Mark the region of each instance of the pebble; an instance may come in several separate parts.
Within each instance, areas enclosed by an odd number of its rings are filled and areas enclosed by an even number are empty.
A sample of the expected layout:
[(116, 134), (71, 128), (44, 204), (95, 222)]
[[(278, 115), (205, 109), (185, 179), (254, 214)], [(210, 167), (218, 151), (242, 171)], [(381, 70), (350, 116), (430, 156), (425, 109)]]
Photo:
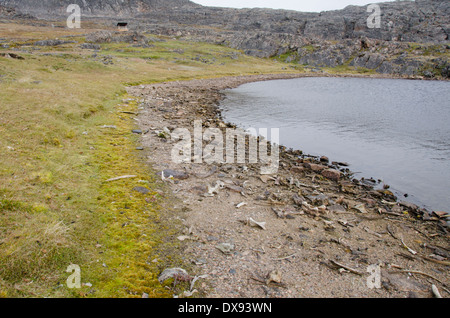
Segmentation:
[(326, 169), (328, 170), (323, 170), (321, 173), (323, 176), (331, 180), (335, 181), (339, 181), (341, 177), (341, 172), (337, 170), (333, 169)]
[(138, 192), (142, 194), (147, 194), (151, 191), (150, 190), (144, 187), (136, 187), (134, 188), (133, 189), (133, 190)]
[(168, 169), (164, 170), (163, 173), (164, 178), (166, 178), (173, 177), (174, 179), (183, 180), (184, 180), (189, 178), (189, 174), (185, 172)]

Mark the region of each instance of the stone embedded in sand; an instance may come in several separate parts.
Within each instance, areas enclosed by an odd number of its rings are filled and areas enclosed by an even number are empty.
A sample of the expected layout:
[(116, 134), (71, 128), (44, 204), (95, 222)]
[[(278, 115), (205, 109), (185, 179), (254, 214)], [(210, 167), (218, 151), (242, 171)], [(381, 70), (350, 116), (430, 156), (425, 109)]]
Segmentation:
[(333, 169), (326, 169), (321, 172), (322, 175), (327, 178), (334, 181), (339, 181), (341, 176), (341, 172), (337, 170)]
[(342, 205), (336, 204), (334, 205), (328, 206), (327, 209), (331, 212), (346, 212), (347, 210)]
[(291, 168), (291, 172), (294, 173), (303, 173), (305, 169), (304, 167), (296, 166), (295, 166)]
[(327, 196), (323, 194), (320, 194), (315, 196), (311, 195), (307, 196), (307, 199), (309, 199), (313, 205), (317, 206), (324, 205), (328, 205), (330, 202), (330, 198)]
[(228, 184), (224, 187), (234, 192), (241, 193), (244, 191), (244, 188), (239, 186), (229, 185)]
[(183, 180), (184, 180), (189, 178), (189, 174), (185, 172), (168, 169), (167, 169), (163, 171), (163, 176), (164, 178), (168, 178), (173, 177), (174, 179)]
[(216, 246), (217, 250), (218, 249), (223, 253), (227, 255), (232, 254), (232, 253), (234, 250), (234, 245), (230, 243), (221, 243)]
[(150, 190), (144, 187), (136, 187), (134, 188), (133, 189), (133, 190), (138, 192), (142, 194), (147, 194), (151, 191)]

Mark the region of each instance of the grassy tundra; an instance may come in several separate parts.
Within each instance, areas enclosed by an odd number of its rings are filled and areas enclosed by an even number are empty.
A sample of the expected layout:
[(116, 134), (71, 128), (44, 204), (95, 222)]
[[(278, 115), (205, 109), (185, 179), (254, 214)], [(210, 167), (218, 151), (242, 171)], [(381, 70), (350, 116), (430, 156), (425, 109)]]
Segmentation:
[[(157, 276), (166, 261), (177, 265), (181, 260), (170, 254), (161, 255), (162, 251), (170, 251), (164, 238), (171, 235), (171, 227), (160, 221), (164, 194), (155, 187), (154, 173), (142, 161), (132, 129), (136, 127), (132, 114), (138, 110), (139, 101), (128, 97), (125, 91), (127, 85), (198, 78), (267, 73), (296, 72), (283, 63), (266, 59), (257, 59), (225, 47), (201, 43), (192, 43), (166, 38), (146, 48), (132, 46), (128, 43), (102, 44), (99, 52), (79, 48), (88, 33), (97, 31), (97, 25), (85, 25), (81, 30), (3, 23), (0, 27), (0, 38), (5, 47), (0, 49), (0, 203), (0, 297), (141, 297), (143, 293), (158, 297), (171, 297), (170, 292), (158, 283)], [(81, 266), (81, 289), (69, 289), (65, 283), (70, 274), (65, 271), (71, 263)], [(35, 41), (57, 38), (75, 42), (56, 46), (34, 46)], [(144, 185), (153, 195), (149, 201), (132, 188)], [(105, 182), (112, 177), (133, 174), (136, 178)]]

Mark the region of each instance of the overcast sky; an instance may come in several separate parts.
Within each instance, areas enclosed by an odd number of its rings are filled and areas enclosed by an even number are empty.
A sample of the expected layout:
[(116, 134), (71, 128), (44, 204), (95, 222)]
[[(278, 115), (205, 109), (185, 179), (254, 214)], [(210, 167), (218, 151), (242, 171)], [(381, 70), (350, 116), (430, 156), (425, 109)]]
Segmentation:
[(341, 0), (193, 0), (193, 2), (207, 6), (229, 7), (240, 8), (250, 8), (257, 7), (264, 8), (285, 9), (309, 12), (317, 12), (331, 10), (341, 9), (349, 5), (366, 5), (372, 3), (392, 1), (396, 1), (394, 0)]

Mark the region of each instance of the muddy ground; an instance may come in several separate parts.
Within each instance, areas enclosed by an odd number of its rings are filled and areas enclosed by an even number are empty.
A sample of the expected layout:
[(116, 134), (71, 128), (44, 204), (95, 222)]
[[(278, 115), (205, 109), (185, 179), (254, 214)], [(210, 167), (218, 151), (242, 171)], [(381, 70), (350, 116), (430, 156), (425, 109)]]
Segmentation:
[[(177, 239), (183, 242), (179, 252), (191, 266), (189, 275), (200, 277), (183, 296), (218, 298), (275, 298), (396, 297), (437, 297), (437, 293), (432, 291), (433, 284), (442, 297), (450, 297), (448, 227), (445, 219), (406, 202), (398, 202), (389, 190), (381, 188), (376, 180), (355, 180), (345, 163), (330, 162), (327, 158), (316, 158), (300, 152), (281, 148), (280, 167), (275, 175), (262, 175), (259, 164), (215, 164), (174, 163), (170, 156), (175, 143), (170, 134), (177, 128), (194, 129), (194, 120), (202, 120), (204, 127), (234, 127), (222, 122), (217, 105), (223, 97), (222, 90), (235, 87), (248, 82), (282, 78), (298, 77), (300, 75), (255, 75), (255, 76), (209, 79), (136, 86), (127, 90), (140, 101), (139, 116), (135, 117), (139, 125), (142, 146), (148, 161), (172, 196), (174, 208), (185, 211), (175, 218), (181, 219), (183, 227)], [(381, 270), (380, 281), (376, 279), (375, 269)]]

